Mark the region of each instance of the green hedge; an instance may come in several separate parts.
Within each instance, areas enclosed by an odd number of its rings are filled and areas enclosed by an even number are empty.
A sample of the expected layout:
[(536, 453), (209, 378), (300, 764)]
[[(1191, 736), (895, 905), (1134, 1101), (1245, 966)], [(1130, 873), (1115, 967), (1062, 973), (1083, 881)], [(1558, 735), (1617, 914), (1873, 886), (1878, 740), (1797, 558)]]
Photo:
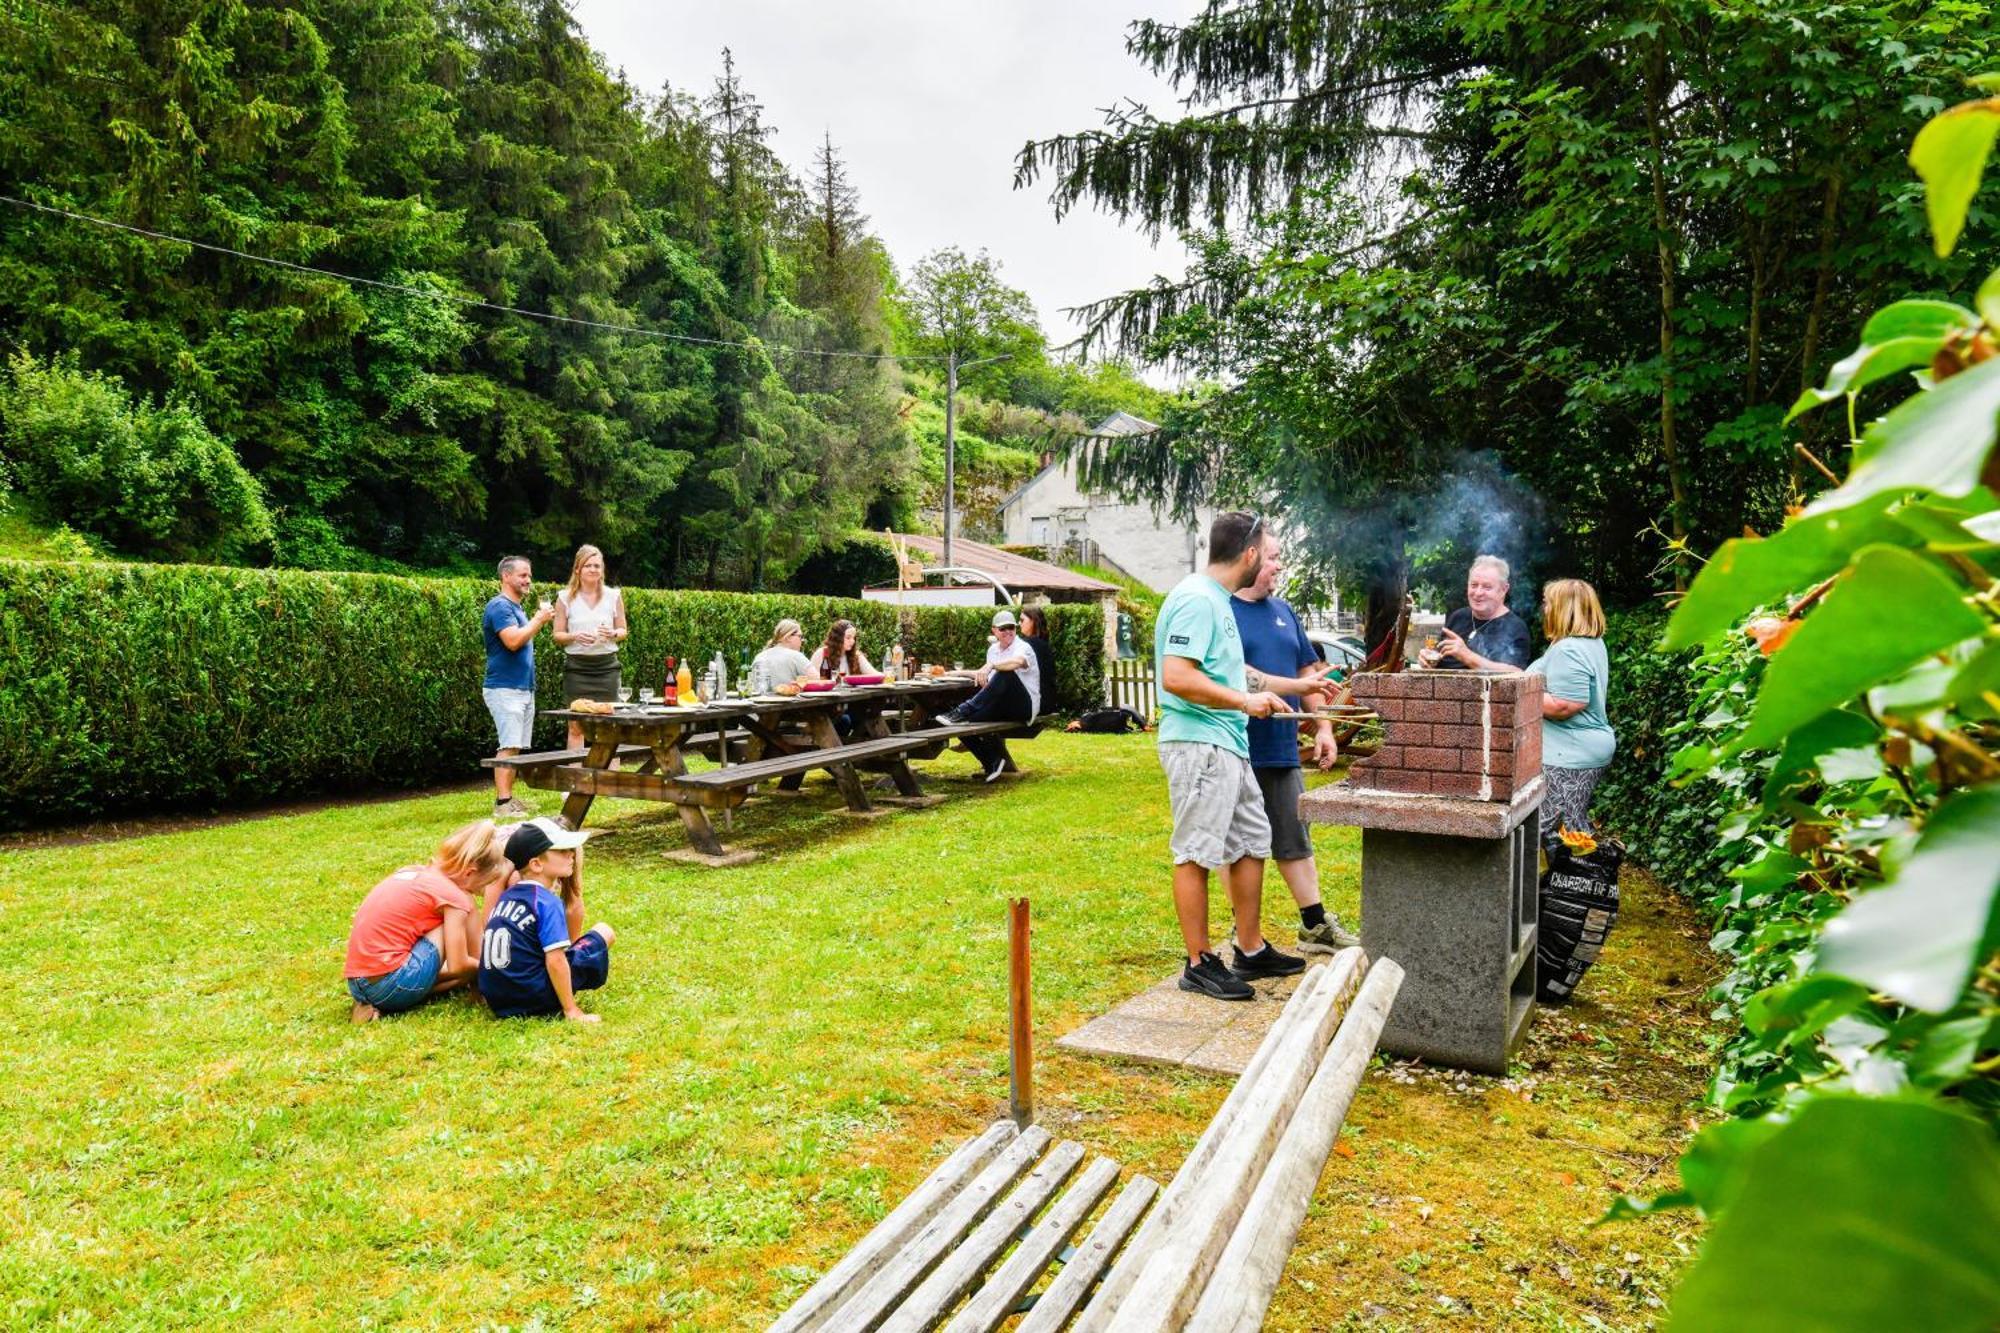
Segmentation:
[[(494, 742), (479, 692), (484, 660), (479, 616), (496, 585), (486, 581), (188, 566), (0, 562), (0, 827), (18, 828), (84, 817), (221, 806), (368, 788), (412, 786), (472, 776)], [(809, 641), (836, 615), (858, 622), (863, 648), (875, 657), (896, 633), (895, 607), (846, 599), (627, 589), (632, 634), (623, 655), (632, 683), (658, 686), (667, 653), (704, 659), (720, 649), (733, 668), (743, 652), (762, 647), (775, 620), (789, 615), (806, 625)], [(1104, 671), (1101, 618), (1095, 607), (1056, 607), (1051, 621), (1056, 663), (1053, 709), (1076, 710), (1099, 700)], [(989, 611), (927, 607), (915, 613), (914, 648), (926, 660), (983, 660)], [(559, 707), (560, 654), (545, 634), (537, 644), (540, 707)], [(559, 724), (541, 721), (536, 744), (556, 743)]]
[(1656, 651), (1669, 615), (1665, 608), (1647, 608), (1610, 614), (1605, 639), (1611, 666), (1610, 715), (1618, 740), (1617, 757), (1593, 799), (1602, 817), (1622, 838), (1635, 858), (1676, 885), (1690, 886), (1705, 879), (1715, 859), (1717, 810), (1711, 793), (1668, 784), (1667, 770), (1674, 755), (1684, 742), (1667, 731), (1686, 722), (1697, 693), (1693, 651), (1665, 655)]

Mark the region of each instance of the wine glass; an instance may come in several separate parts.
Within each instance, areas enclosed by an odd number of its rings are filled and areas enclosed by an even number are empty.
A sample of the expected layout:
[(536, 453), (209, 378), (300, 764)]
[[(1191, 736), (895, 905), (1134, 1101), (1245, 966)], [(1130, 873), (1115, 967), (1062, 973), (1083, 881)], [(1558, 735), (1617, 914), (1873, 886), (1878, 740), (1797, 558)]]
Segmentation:
[(633, 692), (630, 686), (621, 685), (617, 692), (619, 700), (621, 704), (629, 704), (632, 698)]
[(643, 706), (649, 706), (653, 703), (655, 695), (653, 690), (649, 687), (642, 687), (639, 691), (639, 697), (640, 701)]

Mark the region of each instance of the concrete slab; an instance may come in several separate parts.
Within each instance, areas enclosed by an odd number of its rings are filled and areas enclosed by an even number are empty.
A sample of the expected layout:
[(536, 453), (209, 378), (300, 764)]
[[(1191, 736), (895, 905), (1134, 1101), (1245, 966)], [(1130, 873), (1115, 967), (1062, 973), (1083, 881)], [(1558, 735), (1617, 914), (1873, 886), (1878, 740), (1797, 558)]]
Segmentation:
[(740, 848), (727, 851), (719, 856), (706, 854), (692, 848), (679, 848), (661, 853), (665, 859), (711, 868), (728, 868), (751, 863), (758, 859), (758, 853), (754, 850)]
[[(1222, 1001), (1178, 989), (1178, 972), (1056, 1040), (1056, 1046), (1075, 1053), (1181, 1067), (1232, 1076), (1242, 1073), (1303, 975), (1254, 982), (1255, 997), (1246, 1001)], [(1324, 956), (1308, 957), (1309, 966), (1320, 966), (1331, 960)]]

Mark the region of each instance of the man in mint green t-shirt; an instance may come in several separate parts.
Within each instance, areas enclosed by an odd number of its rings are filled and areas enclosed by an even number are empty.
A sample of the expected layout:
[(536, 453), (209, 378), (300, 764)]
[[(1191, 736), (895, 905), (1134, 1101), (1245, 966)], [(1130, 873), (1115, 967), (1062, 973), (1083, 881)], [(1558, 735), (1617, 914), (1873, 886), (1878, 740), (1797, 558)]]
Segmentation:
[[(1263, 520), (1239, 511), (1219, 514), (1210, 528), (1207, 570), (1186, 576), (1168, 595), (1155, 622), (1156, 675), (1161, 691), (1158, 752), (1168, 780), (1172, 818), (1173, 893), (1188, 959), (1179, 987), (1221, 999), (1250, 999), (1253, 993), (1246, 980), (1301, 972), (1305, 962), (1264, 942), (1260, 923), (1262, 863), (1271, 851), (1271, 830), (1249, 758), (1248, 718), (1287, 710), (1281, 694), (1311, 695), (1323, 690), (1323, 667), (1303, 677), (1278, 677), (1247, 669), (1230, 595), (1253, 580), (1262, 558)], [(1208, 872), (1227, 867), (1236, 941), (1233, 966), (1225, 966), (1208, 945)]]

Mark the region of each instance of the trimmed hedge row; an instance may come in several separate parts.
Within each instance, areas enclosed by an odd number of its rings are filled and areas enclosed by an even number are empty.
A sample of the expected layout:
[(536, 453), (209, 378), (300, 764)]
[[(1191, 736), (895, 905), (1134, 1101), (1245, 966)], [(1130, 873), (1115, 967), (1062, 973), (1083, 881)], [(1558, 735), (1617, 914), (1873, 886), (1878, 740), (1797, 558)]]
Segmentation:
[(1617, 733), (1618, 748), (1611, 769), (1594, 797), (1602, 819), (1622, 837), (1633, 857), (1675, 885), (1691, 887), (1703, 878), (1716, 847), (1708, 795), (1670, 785), (1666, 771), (1684, 741), (1666, 732), (1687, 720), (1697, 693), (1692, 667), (1694, 651), (1668, 655), (1655, 651), (1669, 617), (1665, 608), (1649, 608), (1609, 614), (1605, 638), (1611, 666), (1610, 718)]
[[(494, 742), (480, 693), (484, 659), (479, 617), (496, 586), (489, 581), (168, 565), (0, 562), (0, 827), (18, 828), (84, 817), (220, 806), (367, 788), (413, 786), (472, 776)], [(894, 606), (836, 598), (627, 589), (632, 634), (623, 651), (629, 684), (659, 686), (667, 653), (704, 660), (721, 650), (733, 671), (743, 651), (761, 649), (775, 620), (788, 615), (806, 624), (809, 642), (836, 616), (856, 621), (864, 650), (876, 657), (897, 631)], [(1104, 673), (1101, 618), (1095, 607), (1054, 607), (1050, 629), (1056, 664), (1052, 708), (1074, 711), (1100, 700)], [(983, 660), (989, 611), (925, 607), (915, 612), (912, 644), (925, 661)], [(560, 707), (560, 652), (545, 633), (537, 643), (539, 704)], [(559, 742), (560, 724), (540, 721), (537, 746)]]

